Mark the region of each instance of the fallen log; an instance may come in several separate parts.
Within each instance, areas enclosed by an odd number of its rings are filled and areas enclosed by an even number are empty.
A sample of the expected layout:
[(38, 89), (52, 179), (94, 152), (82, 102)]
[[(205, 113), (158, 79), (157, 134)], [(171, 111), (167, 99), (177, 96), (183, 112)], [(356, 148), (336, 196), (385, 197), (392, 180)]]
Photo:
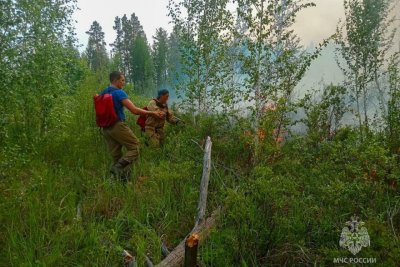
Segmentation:
[[(177, 267), (182, 265), (184, 261), (185, 249), (186, 238), (181, 241), (177, 247), (162, 261), (155, 267)], [(219, 215), (221, 210), (219, 207), (218, 209), (213, 212), (211, 216), (198, 225), (193, 228), (189, 235), (196, 233), (199, 238), (199, 244), (201, 245), (203, 241), (207, 238)]]
[[(197, 215), (194, 228), (192, 230), (185, 239), (181, 241), (179, 245), (158, 264), (157, 263), (156, 267), (176, 267), (180, 266), (184, 263), (185, 257), (185, 246), (189, 237), (196, 236), (197, 240), (196, 247), (199, 242), (201, 243), (208, 235), (216, 220), (216, 218), (220, 211), (220, 209), (218, 209), (212, 213), (212, 214), (209, 218), (205, 219), (206, 205), (207, 201), (208, 187), (211, 170), (211, 151), (212, 145), (211, 138), (207, 137), (204, 150), (203, 167), (202, 177), (200, 187), (200, 192), (198, 205), (197, 210)], [(194, 259), (194, 251), (189, 252), (188, 259), (188, 264), (193, 262), (197, 257), (197, 249), (196, 251), (196, 256)]]

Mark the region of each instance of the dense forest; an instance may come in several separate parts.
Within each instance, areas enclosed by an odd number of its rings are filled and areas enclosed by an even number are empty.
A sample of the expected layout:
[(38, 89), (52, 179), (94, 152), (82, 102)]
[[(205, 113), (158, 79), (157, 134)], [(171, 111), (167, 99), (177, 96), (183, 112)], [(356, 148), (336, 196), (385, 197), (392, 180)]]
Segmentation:
[[(122, 266), (124, 249), (136, 257), (137, 266), (149, 266), (149, 260), (156, 264), (162, 260), (161, 247), (163, 243), (172, 251), (192, 229), (196, 212), (203, 161), (203, 146), (208, 135), (212, 141), (212, 164), (208, 193), (207, 216), (217, 209), (220, 213), (207, 239), (202, 240), (198, 253), (198, 266), (334, 266), (334, 258), (372, 258), (376, 266), (400, 266), (400, 68), (399, 17), (399, 3), (395, 0), (343, 0), (344, 16), (330, 36), (312, 48), (305, 48), (294, 29), (297, 16), (305, 10), (315, 8), (312, 1), (300, 0), (170, 0), (166, 10), (173, 25), (172, 33), (160, 27), (150, 40), (134, 11), (114, 18), (115, 41), (108, 47), (101, 24), (95, 20), (87, 31), (88, 41), (83, 51), (79, 47), (72, 17), (78, 7), (76, 0), (0, 0), (0, 83), (3, 88), (0, 107), (0, 266)], [(93, 96), (108, 85), (108, 73), (113, 70), (121, 70), (128, 80), (125, 90), (137, 106), (144, 107), (159, 89), (169, 89), (173, 100), (172, 109), (186, 124), (166, 127), (167, 141), (161, 149), (145, 147), (135, 116), (128, 114), (126, 121), (141, 140), (140, 157), (127, 184), (112, 180), (108, 171), (112, 161), (95, 120)], [(319, 85), (299, 94), (299, 84), (328, 46), (334, 47), (336, 63), (343, 75), (343, 81)], [(340, 245), (342, 231), (354, 215), (367, 230), (370, 241), (356, 256)]]

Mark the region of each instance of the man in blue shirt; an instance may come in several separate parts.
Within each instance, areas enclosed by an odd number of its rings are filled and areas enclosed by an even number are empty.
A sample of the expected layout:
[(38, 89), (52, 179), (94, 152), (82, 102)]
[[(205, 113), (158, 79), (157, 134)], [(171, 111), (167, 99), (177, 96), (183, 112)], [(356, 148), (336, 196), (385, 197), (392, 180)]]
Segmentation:
[[(115, 71), (110, 74), (110, 81), (111, 83), (109, 87), (103, 90), (101, 94), (110, 93), (113, 99), (114, 108), (118, 117), (118, 121), (112, 126), (102, 128), (102, 131), (113, 159), (114, 163), (111, 169), (111, 172), (116, 178), (121, 179), (124, 169), (138, 158), (139, 154), (139, 141), (125, 122), (124, 106), (133, 114), (140, 115), (153, 116), (158, 118), (162, 118), (166, 115), (162, 112), (156, 111), (149, 111), (136, 107), (128, 97), (128, 96), (124, 90), (122, 90), (125, 84), (125, 77), (121, 72)], [(126, 147), (126, 152), (123, 156), (122, 147)]]

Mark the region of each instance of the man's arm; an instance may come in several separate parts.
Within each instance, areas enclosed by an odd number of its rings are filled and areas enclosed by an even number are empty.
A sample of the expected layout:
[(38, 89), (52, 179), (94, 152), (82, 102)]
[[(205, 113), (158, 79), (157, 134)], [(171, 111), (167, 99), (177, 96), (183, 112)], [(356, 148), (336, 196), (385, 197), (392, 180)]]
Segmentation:
[(155, 100), (151, 100), (147, 106), (148, 110), (150, 111), (157, 112), (161, 114), (162, 114), (162, 116), (157, 118), (164, 118), (166, 115), (164, 111), (158, 106)]
[(173, 113), (168, 109), (167, 116), (167, 121), (172, 124), (179, 124), (177, 123), (181, 121), (176, 117), (175, 117)]
[(165, 115), (161, 112), (153, 111), (149, 111), (139, 108), (134, 105), (130, 99), (124, 99), (123, 98), (122, 103), (131, 113), (138, 115), (148, 115), (158, 117), (160, 118), (164, 116)]

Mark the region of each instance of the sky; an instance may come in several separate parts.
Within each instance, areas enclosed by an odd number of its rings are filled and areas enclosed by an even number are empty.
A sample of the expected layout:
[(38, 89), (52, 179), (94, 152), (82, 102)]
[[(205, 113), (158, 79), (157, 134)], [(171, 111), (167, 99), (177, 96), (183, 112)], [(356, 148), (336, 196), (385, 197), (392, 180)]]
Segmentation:
[(172, 27), (169, 23), (169, 19), (167, 15), (167, 8), (168, 0), (95, 0), (78, 0), (78, 6), (80, 10), (75, 11), (74, 18), (77, 22), (75, 27), (79, 43), (82, 45), (81, 50), (86, 48), (88, 37), (86, 33), (89, 29), (93, 21), (98, 21), (102, 27), (105, 34), (105, 40), (107, 44), (113, 43), (115, 36), (115, 31), (113, 30), (114, 20), (117, 16), (121, 17), (125, 14), (129, 17), (133, 12), (137, 15), (143, 27), (149, 41), (152, 42), (152, 36), (154, 36), (157, 28), (162, 27), (166, 29), (170, 32)]
[[(167, 8), (168, 0), (115, 0), (111, 1), (107, 0), (78, 0), (78, 6), (80, 10), (76, 11), (74, 17), (77, 22), (76, 27), (79, 43), (82, 45), (81, 50), (83, 50), (87, 43), (87, 34), (84, 32), (88, 31), (93, 21), (98, 21), (102, 27), (105, 34), (106, 43), (109, 44), (113, 42), (115, 38), (115, 34), (113, 28), (115, 16), (122, 17), (125, 13), (129, 16), (134, 12), (138, 17), (144, 29), (148, 39), (151, 42), (157, 28), (162, 27), (170, 32), (172, 28), (169, 17), (167, 15), (168, 11)], [(317, 6), (302, 11), (298, 16), (295, 29), (306, 46), (312, 43), (317, 44), (323, 39), (331, 35), (335, 30), (339, 18), (343, 17), (343, 5), (341, 0), (314, 0)]]

